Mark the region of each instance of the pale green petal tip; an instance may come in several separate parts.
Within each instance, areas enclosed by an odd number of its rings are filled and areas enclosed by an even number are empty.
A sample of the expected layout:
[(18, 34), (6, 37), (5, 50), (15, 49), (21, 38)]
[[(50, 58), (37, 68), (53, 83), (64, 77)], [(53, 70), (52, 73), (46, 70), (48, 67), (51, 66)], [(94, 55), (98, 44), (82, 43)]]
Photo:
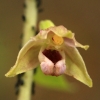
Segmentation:
[(76, 78), (76, 79), (86, 85), (91, 88), (93, 87), (93, 83), (91, 78), (89, 77), (85, 77), (85, 79), (80, 79)]
[(89, 47), (89, 45), (84, 45), (86, 46), (83, 46), (86, 51)]
[(91, 88), (93, 87), (93, 83), (91, 78), (89, 77), (91, 76), (87, 76), (87, 78), (86, 76), (84, 80), (78, 80), (80, 81), (86, 85)]
[(93, 83), (92, 80), (90, 81), (88, 86), (91, 88), (93, 87)]
[(44, 21), (40, 21), (39, 26), (40, 30), (43, 29), (45, 29), (55, 26), (54, 23), (50, 20), (42, 20)]
[(8, 73), (6, 73), (5, 76), (8, 77), (9, 77)]
[(11, 69), (9, 72), (4, 75), (7, 77), (14, 77), (16, 74), (15, 75)]
[(11, 69), (4, 75), (7, 77), (13, 77), (17, 75), (18, 74), (23, 73), (21, 72), (15, 71), (17, 70), (13, 67), (11, 67)]
[(7, 77), (15, 77), (17, 75), (23, 73), (21, 72), (16, 73), (15, 71), (10, 71), (4, 75)]
[(78, 47), (80, 47), (84, 49), (84, 50), (88, 50), (89, 46), (90, 45), (83, 45), (79, 43), (75, 45)]
[(93, 83), (91, 77), (87, 83), (84, 83), (91, 88), (93, 87)]
[(15, 77), (11, 75), (8, 73), (4, 75), (7, 77)]
[(74, 33), (71, 32), (73, 31), (68, 30), (67, 35), (68, 38), (73, 38), (74, 37)]

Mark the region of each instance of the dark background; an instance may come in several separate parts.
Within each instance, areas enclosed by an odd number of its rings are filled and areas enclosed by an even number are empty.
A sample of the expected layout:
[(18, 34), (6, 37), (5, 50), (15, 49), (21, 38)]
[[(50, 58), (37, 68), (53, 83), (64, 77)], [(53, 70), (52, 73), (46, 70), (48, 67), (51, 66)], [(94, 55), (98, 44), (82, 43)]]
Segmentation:
[[(63, 25), (74, 32), (78, 41), (83, 44), (89, 44), (90, 46), (89, 50), (85, 51), (81, 49), (79, 49), (86, 63), (88, 72), (93, 80), (93, 88), (90, 88), (75, 80), (67, 76), (67, 77), (71, 83), (76, 85), (77, 89), (75, 93), (71, 93), (59, 91), (50, 90), (37, 85), (35, 86), (36, 91), (35, 95), (32, 100), (100, 100), (100, 49), (100, 0), (49, 0), (41, 0), (43, 1), (41, 6), (44, 10), (43, 12), (39, 14), (39, 20), (46, 19), (50, 19), (57, 25)], [(21, 17), (23, 13), (23, 6), (24, 0), (0, 0), (0, 100), (17, 100), (16, 98), (14, 86), (16, 81), (16, 77), (14, 78), (7, 78), (3, 75), (10, 69), (10, 67), (14, 65), (19, 49), (19, 45), (21, 41), (20, 36), (22, 32), (23, 24)]]

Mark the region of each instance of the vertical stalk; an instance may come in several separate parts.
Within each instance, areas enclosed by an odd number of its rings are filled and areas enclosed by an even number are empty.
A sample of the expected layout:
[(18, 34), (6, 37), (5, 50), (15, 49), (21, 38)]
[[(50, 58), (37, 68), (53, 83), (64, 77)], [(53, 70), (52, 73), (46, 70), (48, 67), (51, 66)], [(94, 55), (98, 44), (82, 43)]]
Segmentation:
[[(24, 14), (23, 18), (24, 22), (23, 32), (22, 45), (23, 46), (30, 38), (31, 37), (34, 35), (35, 35), (36, 31), (35, 33), (37, 19), (37, 15), (38, 11), (37, 8), (37, 4), (36, 0), (25, 0), (24, 8), (25, 10), (24, 9)], [(33, 70), (29, 71), (28, 71), (21, 76), (20, 74), (21, 77), (20, 77), (23, 83), (23, 85), (22, 83), (20, 87), (19, 85), (19, 89), (18, 100), (31, 100), (31, 91), (33, 79)]]
[(22, 45), (24, 45), (30, 38), (31, 37), (34, 35), (35, 35), (36, 32), (35, 31), (37, 20), (37, 12), (38, 14), (37, 4), (36, 0), (25, 0), (25, 2), (24, 7), (25, 5), (24, 9), (25, 8), (24, 12), (24, 16), (23, 16), (25, 21), (24, 24), (23, 32), (24, 34), (22, 42)]

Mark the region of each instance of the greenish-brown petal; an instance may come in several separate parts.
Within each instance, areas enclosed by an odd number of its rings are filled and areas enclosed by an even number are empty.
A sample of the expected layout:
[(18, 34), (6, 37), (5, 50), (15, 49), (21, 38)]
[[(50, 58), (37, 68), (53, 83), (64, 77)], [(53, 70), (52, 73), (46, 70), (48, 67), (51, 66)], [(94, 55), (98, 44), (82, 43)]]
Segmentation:
[(66, 43), (66, 45), (64, 47), (65, 52), (66, 56), (66, 66), (67, 68), (65, 73), (69, 75), (74, 77), (74, 78), (87, 85), (90, 87), (92, 87), (92, 80), (89, 75), (86, 68), (85, 64), (82, 57), (81, 56), (79, 52), (74, 45), (75, 44), (71, 45), (73, 44), (70, 45), (70, 43)]
[(38, 55), (40, 48), (40, 46), (42, 42), (38, 40), (32, 39), (30, 39), (23, 47), (19, 52), (15, 65), (13, 66), (5, 76), (8, 77), (13, 77), (18, 74), (25, 72), (32, 69), (36, 68), (39, 63), (38, 59)]

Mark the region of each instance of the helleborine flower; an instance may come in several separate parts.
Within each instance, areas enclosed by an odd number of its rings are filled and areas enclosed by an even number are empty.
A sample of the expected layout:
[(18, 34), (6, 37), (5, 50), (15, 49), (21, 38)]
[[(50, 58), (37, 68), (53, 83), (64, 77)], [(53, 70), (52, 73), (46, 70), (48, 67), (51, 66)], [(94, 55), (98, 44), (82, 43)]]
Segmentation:
[(80, 47), (86, 50), (87, 50), (89, 46), (87, 45), (84, 46), (79, 43), (75, 40), (74, 33), (73, 33), (69, 30), (68, 30), (63, 26), (56, 26), (50, 25), (53, 26), (45, 29), (42, 28), (38, 34), (30, 39), (23, 47), (20, 51), (18, 55), (17, 60), (15, 64), (6, 75), (8, 77), (12, 77), (16, 75), (27, 71), (35, 68), (40, 64), (41, 69), (43, 73), (47, 75), (58, 76), (64, 74), (64, 73), (74, 77), (75, 78), (85, 84), (89, 86), (90, 87), (92, 87), (92, 81), (90, 77), (87, 72), (84, 62), (81, 56), (76, 47)]

